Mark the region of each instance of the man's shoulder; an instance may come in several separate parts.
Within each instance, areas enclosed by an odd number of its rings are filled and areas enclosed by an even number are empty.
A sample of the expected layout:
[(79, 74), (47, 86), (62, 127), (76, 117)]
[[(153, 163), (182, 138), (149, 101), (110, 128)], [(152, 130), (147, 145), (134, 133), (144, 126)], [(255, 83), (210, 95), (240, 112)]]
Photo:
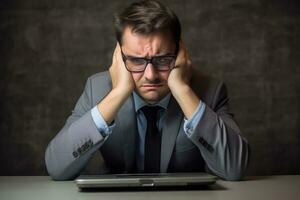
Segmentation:
[(222, 88), (224, 88), (224, 84), (223, 80), (219, 79), (218, 78), (211, 75), (208, 75), (201, 72), (197, 70), (197, 71), (193, 73), (191, 81), (191, 84), (194, 91), (201, 99), (208, 103), (208, 102), (212, 102), (216, 94), (217, 95), (219, 93)]
[(202, 91), (205, 91), (214, 89), (219, 86), (224, 84), (223, 80), (220, 79), (216, 77), (211, 75), (205, 74), (198, 70), (195, 70), (193, 73), (191, 80), (191, 85), (192, 83), (193, 88), (197, 89), (197, 88)]
[(88, 77), (86, 86), (85, 90), (91, 91), (94, 94), (101, 95), (105, 94), (110, 90), (111, 90), (112, 85), (111, 83), (111, 79), (108, 71), (104, 71), (102, 72), (96, 73)]
[(104, 72), (99, 72), (92, 75), (88, 77), (87, 81), (87, 85), (92, 88), (101, 86), (103, 88), (111, 88), (111, 79), (108, 71), (102, 71)]
[(102, 71), (104, 72), (99, 72), (91, 75), (91, 76), (88, 77), (89, 80), (94, 82), (95, 81), (111, 81), (110, 76), (108, 71)]

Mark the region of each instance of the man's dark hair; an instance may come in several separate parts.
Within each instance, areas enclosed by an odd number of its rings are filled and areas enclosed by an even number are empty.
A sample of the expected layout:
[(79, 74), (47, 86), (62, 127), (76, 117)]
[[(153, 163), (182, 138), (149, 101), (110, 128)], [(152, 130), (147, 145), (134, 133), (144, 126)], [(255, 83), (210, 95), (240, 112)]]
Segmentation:
[(125, 27), (131, 27), (133, 32), (147, 35), (158, 32), (164, 32), (168, 33), (172, 36), (174, 41), (176, 44), (178, 50), (181, 33), (181, 26), (178, 18), (174, 12), (170, 9), (159, 2), (154, 0), (144, 0), (133, 3), (123, 10), (120, 14), (116, 14), (114, 23), (115, 27), (116, 37), (121, 46), (122, 44), (122, 38)]

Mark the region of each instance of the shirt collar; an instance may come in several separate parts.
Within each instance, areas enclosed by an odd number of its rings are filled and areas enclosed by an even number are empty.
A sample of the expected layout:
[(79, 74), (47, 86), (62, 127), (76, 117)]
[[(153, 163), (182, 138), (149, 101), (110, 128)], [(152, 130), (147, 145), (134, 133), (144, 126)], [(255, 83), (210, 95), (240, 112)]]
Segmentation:
[(169, 92), (164, 98), (163, 98), (158, 102), (154, 104), (149, 104), (146, 102), (134, 91), (133, 94), (134, 102), (135, 106), (135, 110), (136, 112), (141, 108), (147, 105), (154, 106), (159, 106), (165, 109), (167, 109), (167, 105), (168, 106), (171, 95)]

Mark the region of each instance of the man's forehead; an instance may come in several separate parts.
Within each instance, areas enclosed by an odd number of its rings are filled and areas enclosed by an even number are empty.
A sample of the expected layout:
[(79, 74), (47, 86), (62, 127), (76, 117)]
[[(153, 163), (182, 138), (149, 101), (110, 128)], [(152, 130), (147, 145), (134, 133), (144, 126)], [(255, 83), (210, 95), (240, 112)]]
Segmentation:
[(128, 28), (124, 30), (124, 32), (122, 41), (122, 46), (123, 46), (130, 51), (134, 51), (133, 53), (151, 52), (158, 53), (165, 51), (169, 51), (173, 49), (175, 45), (173, 40), (171, 39), (169, 34), (162, 32), (157, 32), (149, 34), (144, 34), (133, 32), (132, 29)]

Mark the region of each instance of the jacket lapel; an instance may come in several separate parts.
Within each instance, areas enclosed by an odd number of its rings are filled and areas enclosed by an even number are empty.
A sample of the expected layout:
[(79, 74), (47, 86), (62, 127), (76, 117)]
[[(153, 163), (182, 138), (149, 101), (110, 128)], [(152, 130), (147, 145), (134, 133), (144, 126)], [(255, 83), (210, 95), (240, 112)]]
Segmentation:
[(161, 164), (160, 169), (161, 167), (161, 172), (163, 173), (167, 172), (168, 165), (171, 157), (179, 130), (181, 123), (183, 115), (181, 109), (174, 98), (172, 96), (167, 110), (166, 116), (165, 123), (162, 130), (162, 134), (161, 155)]
[(119, 152), (124, 155), (125, 170), (126, 172), (130, 172), (134, 170), (135, 166), (136, 143), (137, 129), (136, 115), (134, 107), (134, 104), (132, 96), (130, 96), (119, 111), (119, 116), (122, 116), (122, 119), (118, 121), (122, 124), (121, 129), (123, 141), (123, 152)]

